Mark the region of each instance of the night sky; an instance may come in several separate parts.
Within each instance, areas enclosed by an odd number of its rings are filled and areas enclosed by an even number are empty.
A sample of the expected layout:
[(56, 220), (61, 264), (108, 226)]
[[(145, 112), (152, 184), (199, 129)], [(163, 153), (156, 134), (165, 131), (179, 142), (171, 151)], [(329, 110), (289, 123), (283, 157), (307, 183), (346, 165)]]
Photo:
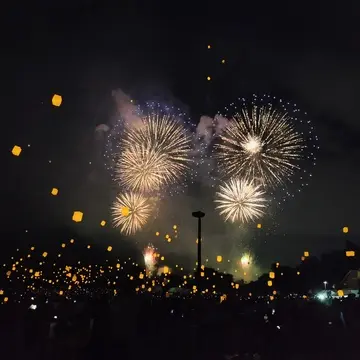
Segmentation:
[[(3, 30), (2, 78), (3, 100), (1, 156), (3, 172), (2, 193), (2, 232), (11, 238), (13, 232), (22, 233), (25, 229), (60, 228), (71, 224), (72, 210), (81, 209), (88, 214), (88, 222), (108, 218), (107, 210), (111, 197), (107, 180), (92, 181), (94, 159), (94, 131), (97, 124), (107, 122), (115, 110), (110, 91), (119, 87), (136, 99), (156, 99), (169, 101), (182, 106), (196, 123), (202, 114), (212, 116), (238, 97), (268, 93), (296, 103), (310, 115), (320, 141), (317, 165), (312, 171), (313, 177), (306, 190), (287, 203), (275, 220), (280, 224), (277, 236), (268, 241), (264, 251), (290, 262), (299, 258), (305, 247), (318, 253), (343, 245), (342, 226), (349, 226), (349, 235), (353, 240), (360, 233), (358, 208), (360, 173), (358, 164), (360, 125), (358, 108), (360, 96), (360, 4), (331, 8), (328, 2), (242, 2), (238, 9), (226, 6), (219, 2), (202, 6), (195, 2), (189, 7), (179, 2), (166, 2), (167, 6), (159, 6), (158, 2), (73, 0), (57, 2), (33, 1), (30, 5), (8, 8)], [(51, 106), (51, 96), (55, 93), (63, 95), (63, 104), (59, 109)], [(16, 144), (23, 148), (23, 154), (18, 158), (12, 157), (10, 150)], [(48, 194), (53, 186), (59, 188), (60, 196), (55, 199)], [(209, 74), (212, 82), (205, 81)]]

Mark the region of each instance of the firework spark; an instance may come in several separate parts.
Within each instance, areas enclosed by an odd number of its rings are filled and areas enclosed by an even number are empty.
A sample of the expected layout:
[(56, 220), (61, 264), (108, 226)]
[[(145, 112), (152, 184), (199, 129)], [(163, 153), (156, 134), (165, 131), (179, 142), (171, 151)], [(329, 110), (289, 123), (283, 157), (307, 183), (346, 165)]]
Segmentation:
[(122, 152), (119, 157), (116, 169), (116, 179), (123, 186), (133, 191), (138, 191), (146, 193), (157, 191), (165, 185), (175, 184), (189, 168), (190, 161), (191, 145), (192, 140), (186, 129), (176, 117), (169, 115), (150, 114), (143, 119), (143, 126), (126, 130), (122, 146)]
[(154, 271), (156, 263), (156, 251), (153, 245), (151, 244), (150, 244), (143, 250), (144, 261), (147, 272), (151, 272), (150, 273)]
[(299, 167), (297, 162), (302, 158), (302, 153), (305, 147), (304, 139), (295, 129), (288, 114), (275, 109), (270, 105), (257, 106), (255, 104), (252, 108), (243, 110), (235, 115), (230, 121), (228, 125), (219, 136), (220, 141), (215, 147), (217, 151), (215, 153), (221, 173), (229, 177), (240, 177), (248, 179), (255, 179), (265, 186), (274, 187), (290, 179), (291, 176)]
[(245, 223), (254, 220), (264, 214), (264, 209), (266, 206), (266, 200), (264, 197), (265, 192), (261, 190), (261, 186), (248, 181), (235, 178), (231, 178), (229, 182), (220, 185), (220, 191), (216, 193), (217, 197), (215, 202), (219, 204), (215, 207), (220, 211), (220, 215), (224, 215), (225, 221), (229, 220), (234, 223), (238, 221)]
[(112, 207), (113, 222), (115, 227), (119, 227), (121, 232), (127, 235), (133, 234), (142, 229), (142, 228), (147, 222), (154, 208), (151, 199), (147, 198), (140, 194), (132, 192), (126, 192), (128, 193), (121, 194), (117, 197)]
[(252, 257), (250, 253), (244, 253), (241, 258), (240, 260), (240, 264), (242, 268), (246, 270), (247, 269), (251, 266), (253, 261)]

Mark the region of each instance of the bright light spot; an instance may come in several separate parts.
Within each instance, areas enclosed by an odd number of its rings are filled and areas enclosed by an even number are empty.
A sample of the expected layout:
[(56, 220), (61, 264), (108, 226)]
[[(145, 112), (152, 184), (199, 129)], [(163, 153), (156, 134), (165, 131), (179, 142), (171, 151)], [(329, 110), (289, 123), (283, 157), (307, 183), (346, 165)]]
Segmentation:
[(246, 142), (243, 143), (242, 146), (244, 150), (251, 154), (256, 154), (260, 152), (262, 148), (262, 144), (259, 138), (257, 137), (249, 136)]

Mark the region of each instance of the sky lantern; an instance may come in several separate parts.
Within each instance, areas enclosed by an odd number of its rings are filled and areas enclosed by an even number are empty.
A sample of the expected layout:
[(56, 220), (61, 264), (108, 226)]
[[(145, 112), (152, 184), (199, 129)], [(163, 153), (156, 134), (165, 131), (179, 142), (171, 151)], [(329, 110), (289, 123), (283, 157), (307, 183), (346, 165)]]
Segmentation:
[(105, 226), (106, 225), (106, 221), (104, 220), (103, 219), (100, 223), (101, 226)]
[(262, 224), (258, 223), (257, 226), (258, 229), (261, 229), (262, 228)]
[(239, 289), (239, 284), (237, 282), (235, 285), (235, 289)]
[(43, 252), (42, 256), (45, 258), (47, 257), (48, 253), (47, 252)]
[(125, 217), (129, 216), (130, 211), (128, 207), (124, 206), (122, 207), (121, 208), (121, 215)]
[(355, 255), (355, 251), (346, 251), (346, 256), (349, 257), (354, 257)]
[(344, 227), (343, 228), (343, 233), (345, 233), (345, 234), (349, 232), (349, 228), (346, 226)]
[(343, 290), (339, 290), (338, 289), (337, 294), (339, 297), (343, 297), (344, 295), (344, 291)]
[(304, 251), (304, 257), (309, 257), (309, 252), (308, 251)]
[(55, 196), (58, 194), (58, 189), (56, 188), (52, 188), (51, 193), (54, 197)]
[(63, 248), (65, 248), (66, 244), (64, 243), (60, 246)]
[(177, 229), (177, 225), (173, 225), (173, 229), (176, 230)]
[(225, 64), (225, 59), (222, 59), (221, 62), (223, 64)]
[(267, 284), (270, 288), (273, 284), (271, 280), (270, 279), (267, 283)]
[(221, 255), (218, 255), (216, 259), (218, 263), (221, 263), (223, 259)]
[(164, 274), (168, 274), (169, 272), (169, 268), (166, 266), (164, 266), (163, 270)]
[(209, 76), (207, 76), (207, 80), (210, 81), (211, 79), (211, 77)]
[(74, 243), (74, 239), (71, 239), (70, 242), (71, 243), (73, 244)]
[(107, 251), (110, 252), (112, 251), (112, 246), (108, 246)]
[(211, 45), (209, 43), (207, 46), (208, 49), (211, 49)]
[(75, 222), (81, 222), (83, 217), (83, 213), (80, 211), (74, 211), (72, 219)]
[(60, 107), (62, 103), (62, 96), (57, 94), (54, 94), (52, 98), (52, 105), (56, 107)]
[(158, 231), (154, 234), (157, 236), (161, 235), (160, 234)]
[(22, 150), (20, 146), (15, 145), (12, 149), (12, 154), (15, 156), (19, 156)]
[(275, 272), (270, 272), (269, 274), (269, 278), (274, 279), (275, 277)]

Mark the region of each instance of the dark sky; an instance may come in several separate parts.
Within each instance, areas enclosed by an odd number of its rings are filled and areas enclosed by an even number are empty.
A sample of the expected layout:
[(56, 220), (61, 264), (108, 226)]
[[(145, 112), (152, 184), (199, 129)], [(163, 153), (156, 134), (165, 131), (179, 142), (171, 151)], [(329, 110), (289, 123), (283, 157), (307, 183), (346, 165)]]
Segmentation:
[[(358, 208), (360, 173), (358, 164), (360, 123), (358, 110), (360, 97), (360, 5), (355, 2), (342, 2), (340, 7), (321, 1), (238, 2), (238, 9), (218, 2), (187, 6), (180, 2), (164, 2), (166, 6), (150, 1), (96, 1), (74, 0), (61, 2), (34, 1), (27, 5), (15, 5), (6, 9), (2, 35), (3, 140), (1, 144), (3, 167), (3, 224), (6, 229), (23, 229), (34, 226), (59, 226), (68, 222), (69, 214), (75, 207), (89, 209), (95, 205), (103, 211), (111, 195), (87, 183), (93, 155), (91, 149), (95, 124), (107, 121), (112, 111), (111, 90), (120, 87), (134, 97), (175, 99), (187, 109), (196, 121), (203, 114), (213, 115), (237, 97), (255, 93), (270, 93), (297, 103), (310, 115), (320, 140), (321, 147), (312, 180), (306, 190), (286, 205), (285, 211), (278, 215), (281, 233), (289, 234), (277, 242), (277, 248), (285, 241), (301, 248), (303, 239), (324, 251), (341, 241), (343, 225), (349, 226), (351, 234), (360, 234)], [(52, 93), (62, 94), (64, 102), (62, 108), (54, 109), (50, 102)], [(8, 152), (14, 144), (22, 145), (24, 153), (16, 159)], [(58, 187), (63, 195), (55, 200), (47, 195), (52, 186)], [(210, 84), (205, 80), (208, 74), (214, 79)], [(212, 51), (207, 50), (207, 44), (212, 44)], [(220, 63), (222, 58), (226, 59), (225, 66)]]

